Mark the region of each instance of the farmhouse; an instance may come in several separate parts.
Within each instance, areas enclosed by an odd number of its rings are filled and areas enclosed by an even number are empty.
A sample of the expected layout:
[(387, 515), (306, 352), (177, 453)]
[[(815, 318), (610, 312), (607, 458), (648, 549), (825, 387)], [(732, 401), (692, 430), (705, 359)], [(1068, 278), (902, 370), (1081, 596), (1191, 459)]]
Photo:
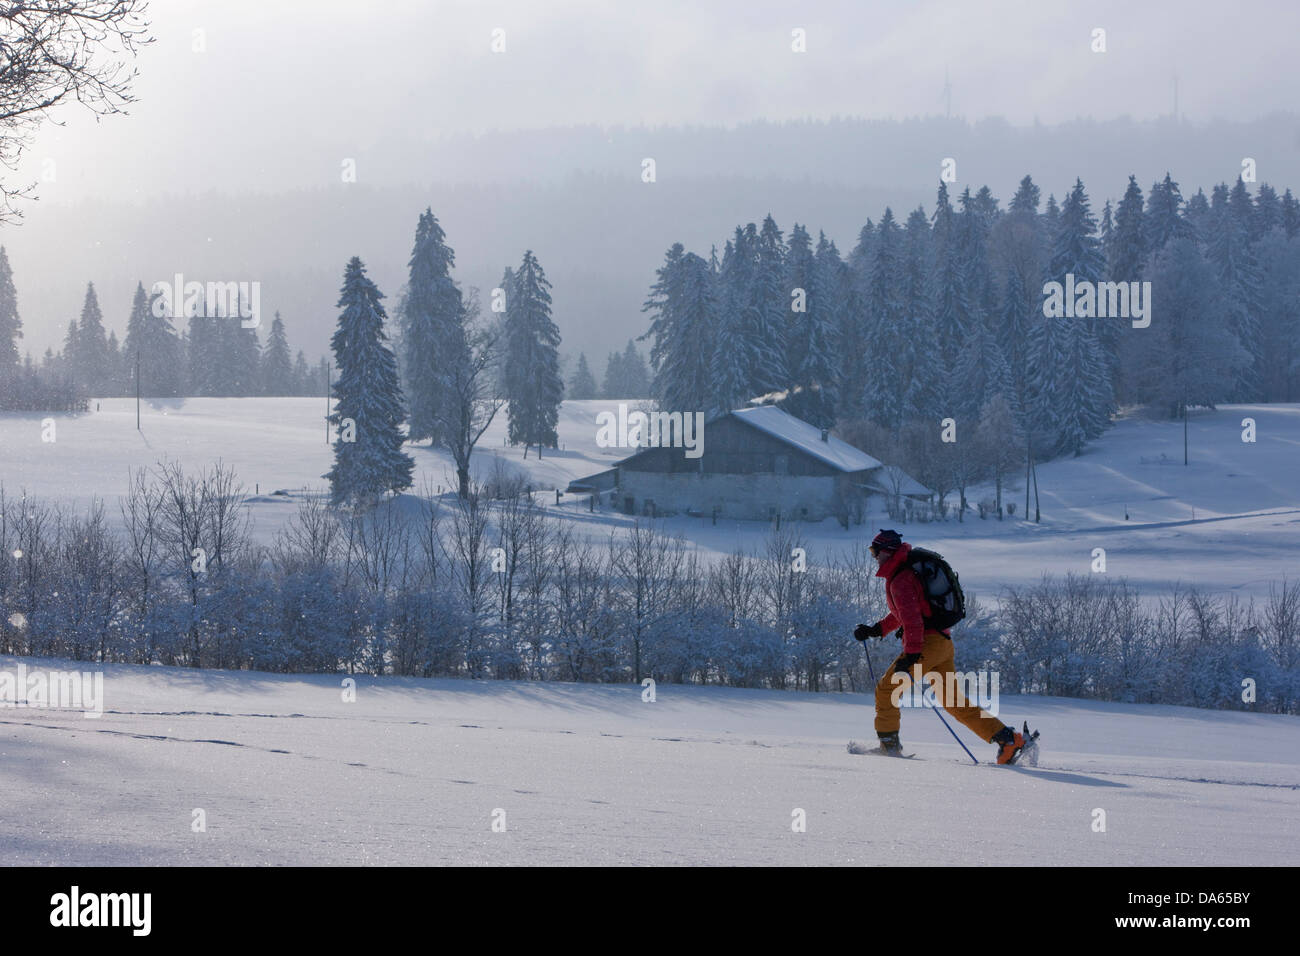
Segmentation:
[(678, 513), (739, 519), (819, 521), (834, 515), (847, 523), (850, 516), (859, 516), (871, 495), (896, 495), (924, 500), (930, 498), (930, 491), (902, 472), (772, 405), (732, 410), (705, 423), (699, 456), (688, 458), (681, 447), (648, 447), (621, 461), (611, 469), (570, 483), (569, 492), (598, 494), (626, 513), (649, 515)]

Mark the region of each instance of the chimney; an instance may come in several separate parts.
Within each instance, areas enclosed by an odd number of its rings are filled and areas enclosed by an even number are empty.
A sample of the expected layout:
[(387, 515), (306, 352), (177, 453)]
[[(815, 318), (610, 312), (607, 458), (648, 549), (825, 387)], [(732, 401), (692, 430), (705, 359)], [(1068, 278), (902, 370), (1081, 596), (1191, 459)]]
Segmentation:
[(822, 427), (820, 435), (822, 442), (828, 442), (829, 438), (829, 430)]

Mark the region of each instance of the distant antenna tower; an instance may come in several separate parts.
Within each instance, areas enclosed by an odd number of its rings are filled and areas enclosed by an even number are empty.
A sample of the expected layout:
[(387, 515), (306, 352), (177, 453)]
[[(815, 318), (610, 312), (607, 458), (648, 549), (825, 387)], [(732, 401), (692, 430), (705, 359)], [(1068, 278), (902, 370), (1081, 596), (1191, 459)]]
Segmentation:
[(949, 79), (948, 69), (945, 66), (945, 77), (942, 96), (945, 102), (945, 119), (950, 118), (951, 98), (951, 85)]

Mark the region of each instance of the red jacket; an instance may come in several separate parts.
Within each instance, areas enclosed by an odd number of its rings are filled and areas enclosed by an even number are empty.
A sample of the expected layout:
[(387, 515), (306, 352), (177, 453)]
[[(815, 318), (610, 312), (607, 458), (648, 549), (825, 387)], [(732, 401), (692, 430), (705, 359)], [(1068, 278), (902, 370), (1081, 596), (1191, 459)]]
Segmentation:
[(881, 564), (875, 576), (886, 578), (886, 598), (890, 613), (878, 623), (883, 634), (888, 634), (901, 626), (903, 630), (903, 653), (921, 653), (925, 636), (926, 630), (934, 630), (947, 636), (948, 632), (926, 627), (924, 619), (931, 616), (931, 608), (925, 597), (920, 579), (910, 568), (899, 569), (906, 561), (912, 546), (906, 542)]

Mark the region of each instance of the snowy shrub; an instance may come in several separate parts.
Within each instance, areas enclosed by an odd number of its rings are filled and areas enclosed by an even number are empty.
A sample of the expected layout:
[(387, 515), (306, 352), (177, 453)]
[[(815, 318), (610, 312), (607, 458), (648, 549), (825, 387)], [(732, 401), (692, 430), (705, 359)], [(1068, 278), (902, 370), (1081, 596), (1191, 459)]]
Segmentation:
[[(861, 544), (829, 555), (810, 554), (797, 524), (772, 529), (760, 548), (706, 560), (655, 522), (635, 521), (628, 534), (595, 541), (552, 519), (524, 493), (491, 500), (477, 488), (448, 507), (396, 498), (356, 515), (331, 509), (320, 496), (305, 498), (268, 550), (250, 545), (248, 512), (232, 473), (220, 466), (191, 475), (167, 465), (132, 475), (115, 532), (98, 505), (77, 516), (34, 498), (0, 495), (0, 652), (190, 667), (609, 682), (637, 680), (868, 693), (899, 651), (896, 638), (857, 643), (853, 627), (885, 616), (884, 585)], [(1096, 575), (1069, 575), (1007, 590), (993, 607), (968, 594), (968, 617), (953, 631), (960, 670), (997, 669), (1001, 691), (1291, 713), (1300, 711), (1300, 583), (1280, 581), (1261, 603), (1178, 587), (1146, 601), (1127, 582)], [(1254, 701), (1242, 701), (1243, 681), (1255, 689)], [(194, 547), (202, 547), (206, 562), (195, 570)]]

